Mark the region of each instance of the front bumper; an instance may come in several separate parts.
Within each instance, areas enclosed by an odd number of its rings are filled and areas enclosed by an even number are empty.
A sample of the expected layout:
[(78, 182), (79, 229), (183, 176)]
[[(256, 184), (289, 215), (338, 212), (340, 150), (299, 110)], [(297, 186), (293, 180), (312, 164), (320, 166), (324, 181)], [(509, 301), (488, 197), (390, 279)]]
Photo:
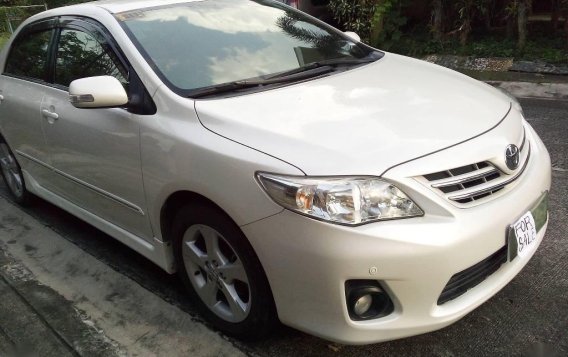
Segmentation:
[[(263, 265), (272, 289), (280, 319), (285, 324), (324, 338), (347, 344), (363, 344), (395, 339), (440, 329), (456, 321), (480, 305), (504, 287), (527, 263), (536, 250), (528, 257), (507, 262), (485, 280), (462, 295), (441, 305), (436, 304), (440, 294), (452, 276), (480, 262), (505, 246), (508, 226), (529, 210), (550, 187), (551, 175), (549, 154), (536, 134), (527, 124), (529, 139), (533, 147), (533, 155), (523, 175), (511, 189), (497, 198), (475, 207), (461, 209), (444, 202), (428, 189), (411, 179), (403, 181), (404, 190), (432, 201), (438, 201), (437, 209), (426, 210), (425, 217), (383, 222), (356, 227), (345, 227), (321, 222), (287, 211), (252, 224), (242, 227)], [(366, 321), (351, 321), (345, 299), (345, 281), (352, 279), (371, 279), (380, 281), (392, 298), (395, 306), (393, 313), (381, 319)], [(539, 232), (536, 244), (540, 245), (547, 227), (546, 223)]]

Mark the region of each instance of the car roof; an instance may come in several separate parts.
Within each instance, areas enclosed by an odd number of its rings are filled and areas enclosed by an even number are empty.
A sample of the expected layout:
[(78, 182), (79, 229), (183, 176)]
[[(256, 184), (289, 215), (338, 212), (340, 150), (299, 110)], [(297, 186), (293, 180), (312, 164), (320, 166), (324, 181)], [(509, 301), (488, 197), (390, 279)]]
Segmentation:
[(180, 3), (197, 2), (206, 0), (104, 0), (100, 1), (95, 1), (87, 3), (81, 5), (94, 5), (102, 8), (114, 14), (129, 11), (167, 5)]

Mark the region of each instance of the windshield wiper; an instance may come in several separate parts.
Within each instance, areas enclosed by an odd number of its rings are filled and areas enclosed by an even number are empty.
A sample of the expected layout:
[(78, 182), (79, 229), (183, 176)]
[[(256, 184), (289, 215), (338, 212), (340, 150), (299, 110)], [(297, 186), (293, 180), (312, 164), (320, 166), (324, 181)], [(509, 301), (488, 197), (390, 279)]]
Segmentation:
[(273, 77), (238, 81), (220, 84), (204, 88), (191, 91), (187, 96), (191, 98), (198, 98), (221, 93), (230, 92), (242, 89), (257, 87), (266, 85), (277, 84), (292, 82), (314, 77), (334, 71), (332, 66), (315, 66), (310, 68), (302, 67), (304, 70), (284, 75), (280, 74)]
[(378, 59), (376, 58), (364, 58), (360, 59), (354, 58), (336, 58), (332, 59), (319, 61), (309, 63), (301, 67), (293, 69), (289, 71), (281, 72), (274, 75), (267, 77), (263, 77), (266, 79), (285, 78), (289, 76), (308, 71), (318, 68), (331, 66), (331, 67), (343, 65), (359, 65), (374, 62)]
[(207, 96), (267, 85), (293, 82), (315, 77), (334, 71), (336, 66), (349, 65), (357, 65), (374, 62), (378, 59), (376, 58), (365, 58), (361, 59), (351, 58), (337, 58), (333, 59), (320, 61), (310, 63), (304, 66), (287, 71), (268, 76), (264, 76), (256, 79), (243, 80), (220, 84), (200, 89), (192, 90), (187, 96), (191, 98), (199, 98)]

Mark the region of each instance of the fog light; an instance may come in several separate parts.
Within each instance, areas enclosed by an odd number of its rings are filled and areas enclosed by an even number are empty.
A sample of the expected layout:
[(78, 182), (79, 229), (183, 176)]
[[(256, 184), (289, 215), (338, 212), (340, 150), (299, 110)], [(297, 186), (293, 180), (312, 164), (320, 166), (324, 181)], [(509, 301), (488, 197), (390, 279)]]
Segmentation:
[(363, 295), (363, 296), (356, 300), (353, 310), (356, 315), (361, 316), (368, 312), (372, 305), (373, 299), (372, 295), (368, 294), (367, 295)]
[(348, 311), (351, 319), (357, 321), (375, 319), (390, 315), (394, 310), (394, 305), (387, 292), (380, 286), (379, 282), (372, 280), (351, 280), (346, 282), (346, 295)]

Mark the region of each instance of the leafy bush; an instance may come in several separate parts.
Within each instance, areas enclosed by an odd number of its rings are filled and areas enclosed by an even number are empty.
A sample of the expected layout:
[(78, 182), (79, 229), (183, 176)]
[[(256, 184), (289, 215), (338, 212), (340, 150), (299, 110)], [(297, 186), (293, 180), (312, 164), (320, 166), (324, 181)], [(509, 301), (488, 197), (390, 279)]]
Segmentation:
[(329, 6), (335, 17), (346, 30), (353, 31), (359, 34), (363, 40), (368, 41), (370, 40), (373, 24), (378, 6), (380, 0), (357, 0), (353, 1), (345, 0), (331, 0)]
[(537, 23), (531, 25), (526, 47), (522, 50), (518, 50), (516, 38), (507, 38), (503, 32), (489, 33), (477, 31), (473, 32), (470, 39), (466, 45), (461, 44), (459, 38), (447, 37), (440, 41), (435, 41), (424, 27), (416, 28), (412, 31), (406, 32), (404, 36), (390, 48), (390, 51), (397, 53), (414, 57), (422, 57), (433, 54), (439, 54), (481, 57), (508, 57), (517, 60), (540, 61), (562, 65), (568, 64), (568, 50), (564, 45), (561, 28), (556, 31), (551, 35), (549, 23)]
[(0, 33), (0, 49), (1, 51), (5, 43), (8, 39), (9, 38), (9, 34), (5, 33)]
[(392, 43), (398, 41), (403, 33), (399, 30), (407, 21), (406, 17), (402, 15), (402, 10), (409, 0), (330, 0), (330, 7), (336, 19), (346, 30), (353, 31), (359, 34), (363, 40), (373, 45), (389, 48)]

